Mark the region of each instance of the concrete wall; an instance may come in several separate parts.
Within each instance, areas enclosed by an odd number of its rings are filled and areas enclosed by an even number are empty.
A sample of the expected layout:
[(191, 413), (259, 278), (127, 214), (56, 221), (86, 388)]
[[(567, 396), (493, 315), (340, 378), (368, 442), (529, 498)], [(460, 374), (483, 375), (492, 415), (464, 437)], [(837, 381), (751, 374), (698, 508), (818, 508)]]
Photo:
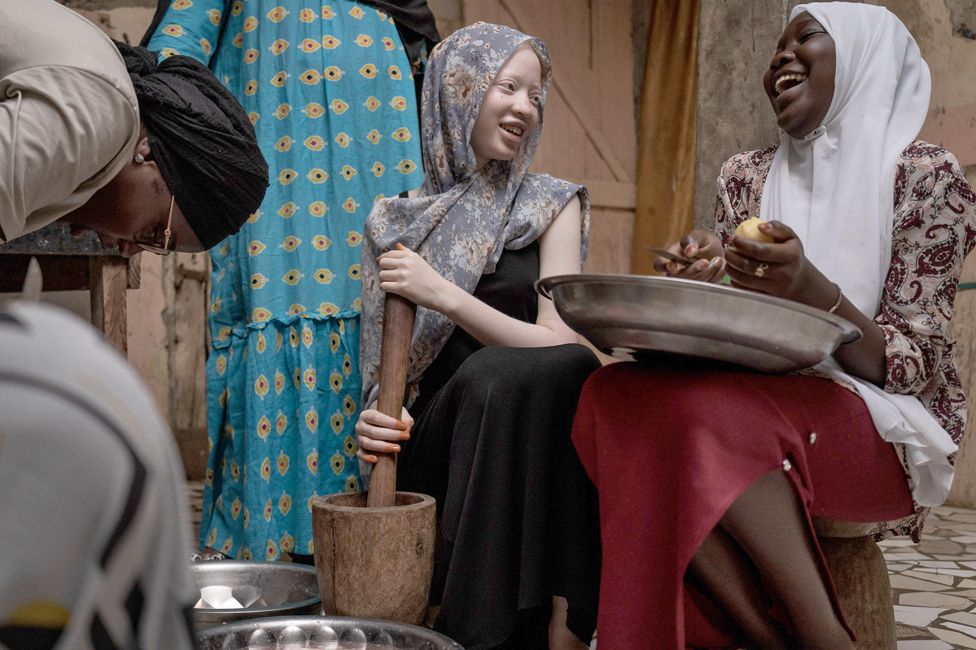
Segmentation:
[(711, 224), (715, 201), (715, 182), (722, 163), (737, 152), (766, 146), (776, 140), (776, 128), (772, 111), (762, 87), (762, 76), (785, 24), (788, 11), (787, 0), (704, 0), (701, 6), (699, 33), (698, 90), (695, 205), (696, 224), (703, 225)]

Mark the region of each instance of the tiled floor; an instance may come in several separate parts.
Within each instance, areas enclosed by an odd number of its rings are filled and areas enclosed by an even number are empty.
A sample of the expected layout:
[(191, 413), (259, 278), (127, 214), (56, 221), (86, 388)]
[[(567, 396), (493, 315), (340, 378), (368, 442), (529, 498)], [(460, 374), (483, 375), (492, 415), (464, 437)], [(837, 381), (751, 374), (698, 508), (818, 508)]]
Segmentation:
[[(915, 546), (909, 539), (896, 538), (881, 543), (891, 578), (898, 629), (898, 650), (947, 650), (955, 648), (976, 648), (976, 510), (942, 507), (934, 510), (927, 520), (921, 543)], [(195, 482), (188, 485), (188, 497), (191, 505), (195, 540), (201, 513), (202, 483)]]
[(976, 648), (976, 510), (942, 507), (934, 510), (927, 520), (921, 543), (916, 545), (905, 539), (892, 539), (881, 543), (890, 574), (895, 605), (895, 616), (898, 627), (898, 650), (940, 650), (954, 648)]

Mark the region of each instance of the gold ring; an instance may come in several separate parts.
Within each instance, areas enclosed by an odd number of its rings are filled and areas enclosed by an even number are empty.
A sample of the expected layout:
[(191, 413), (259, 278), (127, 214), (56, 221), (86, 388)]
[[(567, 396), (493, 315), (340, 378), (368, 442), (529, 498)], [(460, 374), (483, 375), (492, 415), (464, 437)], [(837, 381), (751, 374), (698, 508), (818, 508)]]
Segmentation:
[(759, 278), (762, 278), (769, 267), (768, 263), (759, 263), (754, 272), (754, 275)]

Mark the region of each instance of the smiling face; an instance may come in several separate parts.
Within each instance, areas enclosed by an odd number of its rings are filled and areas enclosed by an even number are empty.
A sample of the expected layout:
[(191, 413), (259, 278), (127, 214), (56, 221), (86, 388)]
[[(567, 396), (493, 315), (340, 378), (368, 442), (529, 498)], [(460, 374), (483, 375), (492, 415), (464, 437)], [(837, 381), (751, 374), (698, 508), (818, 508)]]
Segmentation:
[(528, 44), (522, 44), (498, 73), (486, 92), (471, 134), (470, 143), (480, 167), (489, 160), (512, 160), (530, 134), (539, 124), (542, 96), (542, 68), (538, 57)]
[(779, 127), (794, 138), (802, 138), (821, 125), (830, 106), (833, 95), (836, 60), (834, 41), (820, 23), (804, 12), (795, 17), (786, 27), (764, 78), (764, 87), (776, 115)]

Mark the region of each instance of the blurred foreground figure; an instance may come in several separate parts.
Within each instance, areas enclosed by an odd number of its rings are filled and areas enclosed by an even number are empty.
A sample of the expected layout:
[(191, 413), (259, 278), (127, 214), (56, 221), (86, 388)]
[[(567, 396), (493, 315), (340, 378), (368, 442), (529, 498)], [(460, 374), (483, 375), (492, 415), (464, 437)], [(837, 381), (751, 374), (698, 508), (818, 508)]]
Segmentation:
[(0, 307), (0, 522), (0, 647), (13, 649), (192, 648), (189, 614), (197, 593), (185, 561), (190, 539), (182, 489), (183, 473), (170, 432), (137, 374), (90, 327), (65, 312), (43, 304), (11, 303)]

